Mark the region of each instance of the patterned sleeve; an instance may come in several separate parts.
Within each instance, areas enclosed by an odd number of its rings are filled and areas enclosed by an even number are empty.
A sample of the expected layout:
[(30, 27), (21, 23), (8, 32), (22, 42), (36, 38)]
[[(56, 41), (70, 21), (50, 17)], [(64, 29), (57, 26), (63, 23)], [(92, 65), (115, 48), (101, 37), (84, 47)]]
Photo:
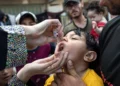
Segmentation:
[(14, 25), (12, 26), (1, 26), (2, 30), (3, 30), (9, 34), (14, 34), (21, 35), (25, 35), (25, 32), (23, 27), (18, 25)]
[(17, 78), (17, 75), (14, 75), (12, 79), (9, 81), (8, 86), (28, 86), (26, 84)]
[(7, 69), (9, 67), (19, 66), (25, 64), (27, 55), (26, 40), (24, 28), (20, 26), (14, 25), (16, 26), (1, 26), (0, 29), (4, 31), (5, 32), (7, 32), (7, 53), (6, 58), (7, 56), (6, 61), (6, 65)]

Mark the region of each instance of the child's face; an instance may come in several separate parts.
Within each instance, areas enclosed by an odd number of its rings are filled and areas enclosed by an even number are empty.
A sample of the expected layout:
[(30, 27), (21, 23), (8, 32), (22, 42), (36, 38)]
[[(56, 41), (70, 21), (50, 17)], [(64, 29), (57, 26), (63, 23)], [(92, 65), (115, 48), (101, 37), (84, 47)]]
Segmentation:
[(36, 24), (31, 18), (24, 18), (21, 23), (23, 25), (31, 25), (29, 26)]
[(86, 39), (84, 35), (82, 34), (80, 35), (82, 36), (80, 36), (74, 33), (76, 32), (73, 31), (71, 31), (67, 33), (65, 37), (63, 37), (63, 40), (57, 44), (56, 48), (55, 53), (62, 51), (67, 52), (69, 53), (68, 58), (68, 60), (71, 60), (77, 64), (77, 62), (83, 61), (83, 58), (86, 52), (87, 52)]
[(89, 10), (87, 15), (88, 15), (89, 18), (93, 21), (100, 22), (102, 19), (103, 15), (101, 14), (102, 13), (98, 14), (93, 10)]

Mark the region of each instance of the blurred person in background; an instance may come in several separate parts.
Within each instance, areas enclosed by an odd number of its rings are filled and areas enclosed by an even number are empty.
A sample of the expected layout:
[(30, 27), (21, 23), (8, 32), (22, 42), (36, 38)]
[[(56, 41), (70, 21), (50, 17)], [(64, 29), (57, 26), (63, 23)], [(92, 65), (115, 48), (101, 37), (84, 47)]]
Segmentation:
[[(34, 46), (31, 44), (27, 42), (28, 55), (27, 59), (27, 63), (30, 63), (36, 60), (41, 59), (48, 57), (51, 53), (51, 45), (49, 43), (41, 46)], [(37, 23), (37, 19), (34, 13), (26, 11), (24, 11), (20, 13), (16, 16), (16, 24), (19, 25), (27, 25), (31, 26), (36, 24)], [(38, 85), (44, 86), (44, 84), (46, 80), (48, 77), (48, 75), (37, 75), (33, 76), (30, 80), (30, 82), (32, 82), (31, 84), (28, 82), (28, 86), (31, 85), (33, 83), (34, 85), (35, 86), (40, 86)], [(17, 71), (18, 71), (24, 66), (19, 66), (21, 67), (17, 67)], [(29, 37), (27, 40), (29, 41)]]
[(93, 28), (95, 28), (91, 30), (93, 31), (91, 31), (95, 38), (98, 40), (99, 36), (99, 35), (102, 31), (104, 26), (106, 25), (107, 21), (104, 15), (105, 15), (105, 8), (100, 6), (99, 3), (99, 1), (91, 1), (88, 5), (87, 9), (87, 13), (88, 17), (94, 22)]
[(13, 22), (15, 21), (15, 17), (14, 17), (11, 15), (5, 14), (4, 12), (0, 11), (0, 26), (8, 25), (12, 25), (16, 23)]

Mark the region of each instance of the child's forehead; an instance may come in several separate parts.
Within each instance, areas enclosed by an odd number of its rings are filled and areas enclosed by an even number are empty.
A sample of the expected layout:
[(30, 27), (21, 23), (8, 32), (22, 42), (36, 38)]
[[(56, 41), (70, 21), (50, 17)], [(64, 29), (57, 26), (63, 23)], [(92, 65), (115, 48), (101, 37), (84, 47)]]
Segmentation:
[(81, 36), (85, 36), (84, 32), (73, 30), (69, 31), (66, 35), (65, 33), (65, 36), (70, 35), (77, 35), (81, 37)]

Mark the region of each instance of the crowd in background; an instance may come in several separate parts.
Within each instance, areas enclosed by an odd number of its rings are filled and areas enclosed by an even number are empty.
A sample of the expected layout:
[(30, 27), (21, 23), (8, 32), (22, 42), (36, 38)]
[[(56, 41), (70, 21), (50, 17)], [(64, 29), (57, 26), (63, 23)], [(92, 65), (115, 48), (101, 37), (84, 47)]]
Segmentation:
[[(17, 15), (7, 14), (3, 12), (5, 11), (0, 11), (0, 26), (13, 25), (27, 25), (32, 26), (43, 21), (47, 19), (58, 19), (62, 23), (64, 28), (63, 29), (64, 35), (63, 40), (65, 41), (70, 41), (71, 45), (70, 46), (69, 42), (67, 46), (69, 50), (66, 51), (72, 50), (70, 51), (71, 55), (71, 59), (69, 56), (70, 59), (74, 61), (77, 72), (80, 71), (79, 73), (80, 77), (87, 86), (104, 86), (103, 83), (104, 83), (103, 76), (101, 76), (100, 65), (100, 61), (99, 57), (100, 53), (98, 52), (99, 38), (103, 30), (105, 25), (111, 20), (117, 17), (117, 15), (111, 15), (106, 8), (102, 7), (99, 5), (99, 1), (92, 1), (86, 6), (84, 6), (84, 4), (82, 0), (64, 0), (64, 11), (56, 14), (45, 11), (44, 13), (39, 14), (35, 14), (26, 10), (21, 12)], [(28, 52), (26, 63), (31, 63), (37, 60), (46, 58), (57, 52), (56, 50), (59, 46), (63, 46), (66, 44), (60, 42), (61, 44), (62, 45), (55, 43), (57, 42), (48, 43), (43, 45), (37, 46), (33, 45), (28, 41), (32, 41), (31, 40), (28, 35), (28, 37), (26, 37), (28, 42), (26, 44), (27, 50), (27, 54)], [(49, 75), (45, 74), (37, 74), (29, 78), (26, 84), (29, 86), (57, 86), (53, 84), (55, 79), (56, 79), (54, 74)], [(24, 65), (16, 67), (8, 68), (0, 71), (0, 86), (8, 86), (8, 83), (12, 78), (15, 74), (17, 74), (23, 67), (24, 69)], [(81, 46), (80, 47), (76, 40), (80, 40), (81, 41), (82, 40), (86, 40), (84, 43), (84, 41), (80, 42)], [(63, 70), (67, 72), (68, 72), (65, 65)], [(63, 51), (63, 47), (59, 49), (59, 51)], [(64, 17), (62, 16), (65, 12), (66, 14)], [(81, 48), (80, 52), (77, 48)], [(78, 56), (82, 58), (79, 59), (77, 58)], [(113, 86), (112, 83), (108, 86)], [(75, 51), (71, 49), (76, 49)], [(119, 85), (114, 85), (114, 86), (118, 86)], [(83, 53), (86, 52), (87, 50), (87, 53)], [(79, 52), (80, 56), (78, 55)], [(87, 49), (85, 47), (86, 45)], [(109, 84), (108, 81), (107, 84)], [(70, 35), (75, 35), (73, 36)], [(84, 77), (89, 77), (87, 78)]]

